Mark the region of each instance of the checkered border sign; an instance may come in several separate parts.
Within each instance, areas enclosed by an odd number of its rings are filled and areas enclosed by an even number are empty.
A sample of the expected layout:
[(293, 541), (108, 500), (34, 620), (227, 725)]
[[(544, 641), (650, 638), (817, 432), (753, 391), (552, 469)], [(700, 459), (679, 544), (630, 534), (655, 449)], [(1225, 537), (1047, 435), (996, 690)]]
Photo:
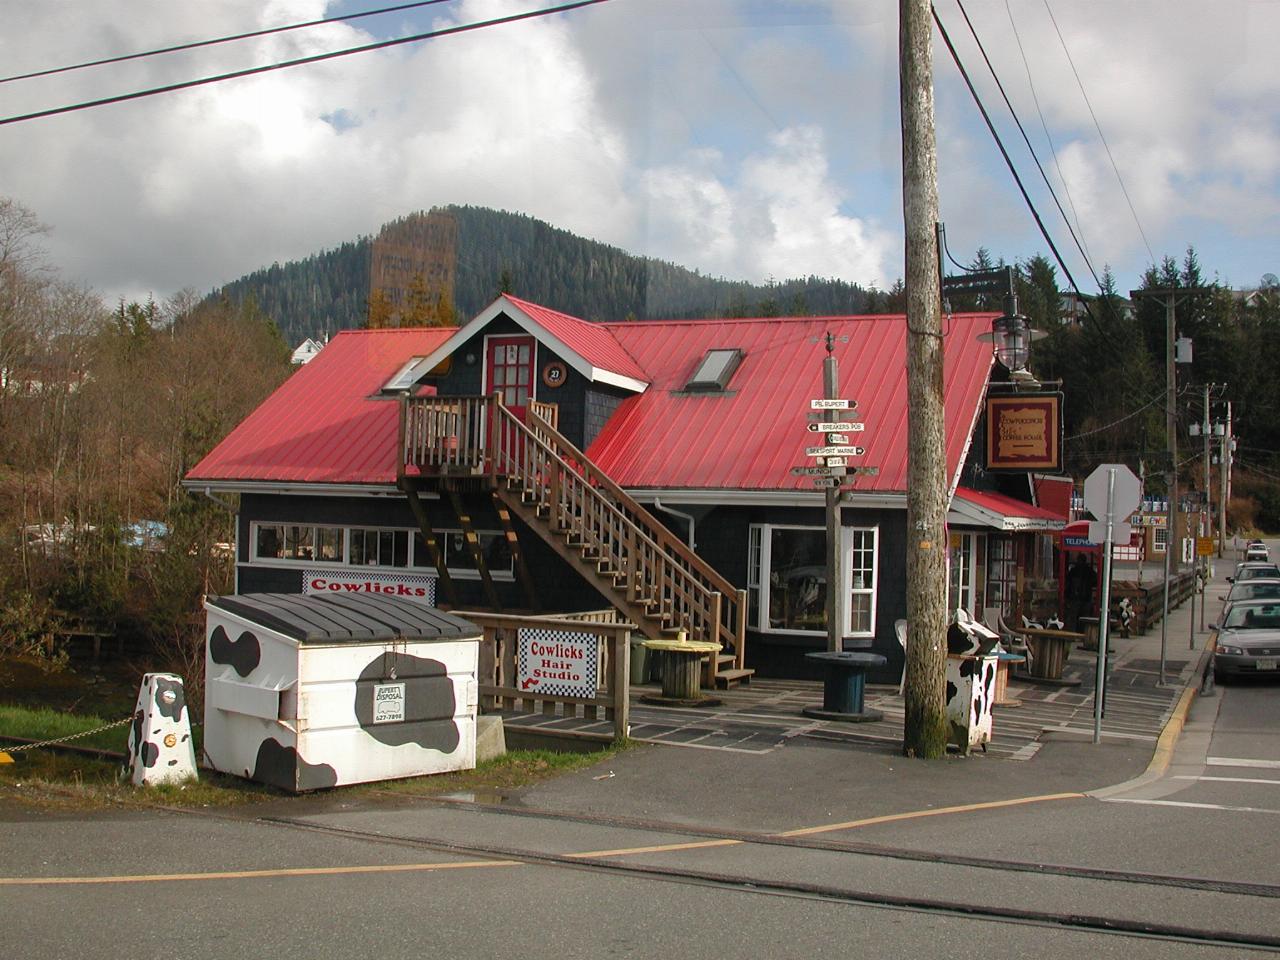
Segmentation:
[[(517, 689), (544, 694), (589, 698), (596, 697), (598, 690), (599, 638), (593, 634), (537, 628), (519, 628), (517, 640)], [(531, 645), (536, 642), (547, 644), (568, 644), (579, 645), (585, 648), (586, 654), (582, 661), (574, 660), (582, 663), (582, 679), (578, 682), (563, 680), (546, 680), (531, 677), (534, 659), (530, 651)], [(526, 686), (528, 680), (537, 679), (537, 683)]]

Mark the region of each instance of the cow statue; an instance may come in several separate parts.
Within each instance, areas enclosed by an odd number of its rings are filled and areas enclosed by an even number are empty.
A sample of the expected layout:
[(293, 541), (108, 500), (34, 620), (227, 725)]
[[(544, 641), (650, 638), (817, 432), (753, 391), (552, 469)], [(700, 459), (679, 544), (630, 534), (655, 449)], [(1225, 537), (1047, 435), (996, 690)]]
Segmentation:
[(150, 786), (164, 783), (179, 783), (196, 779), (197, 775), (190, 723), (182, 678), (174, 674), (150, 673), (143, 676), (128, 739), (128, 771), (132, 784)]

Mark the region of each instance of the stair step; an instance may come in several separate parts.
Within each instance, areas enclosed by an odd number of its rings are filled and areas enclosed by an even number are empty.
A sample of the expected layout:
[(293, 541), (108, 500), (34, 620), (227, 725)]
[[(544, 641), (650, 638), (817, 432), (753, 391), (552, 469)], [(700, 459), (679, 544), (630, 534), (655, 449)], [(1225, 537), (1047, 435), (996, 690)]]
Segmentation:
[(731, 669), (718, 670), (715, 676), (716, 686), (726, 689), (739, 684), (748, 684), (755, 671), (749, 668), (729, 668)]

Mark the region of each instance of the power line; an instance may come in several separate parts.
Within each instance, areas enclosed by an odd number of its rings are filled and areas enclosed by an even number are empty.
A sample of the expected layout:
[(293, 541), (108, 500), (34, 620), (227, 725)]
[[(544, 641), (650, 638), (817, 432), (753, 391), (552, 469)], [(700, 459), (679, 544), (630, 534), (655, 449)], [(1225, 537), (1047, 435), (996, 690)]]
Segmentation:
[(607, 2), (609, 0), (574, 0), (559, 5), (498, 18), (445, 28), (428, 32), (310, 56), (159, 87), (0, 119), (0, 126), (134, 100), (195, 87), (334, 59), (396, 46), (544, 16)]
[[(1076, 233), (1064, 209), (1014, 108), (975, 28), (967, 13), (962, 0), (956, 0), (961, 13), (1015, 124), (1062, 218), (1075, 245), (1100, 292), (1102, 288), (1102, 283), (1080, 238)], [(1087, 315), (1097, 323), (1087, 302), (1059, 256), (1059, 262), (1075, 294), (1080, 297)], [(1114, 316), (1114, 306), (1108, 301), (1108, 307)]]
[(269, 28), (212, 39), (191, 42), (140, 52), (122, 55), (0, 78), (0, 83), (5, 83), (54, 75), (93, 67), (106, 65), (259, 37), (317, 26), (348, 21), (453, 1), (449, 0), (418, 0), (418, 2), (406, 3), (390, 7)]
[(1114, 349), (1119, 350), (1123, 349), (1109, 331), (1104, 329), (1094, 315), (1051, 237), (996, 129), (936, 10), (932, 7), (933, 18), (945, 43), (1007, 166), (1038, 228), (1075, 293), (1081, 298), (1086, 314)]
[(1131, 419), (1148, 408), (1166, 399), (1166, 391), (1162, 390), (1146, 403), (1122, 417), (1105, 425), (1064, 438), (1064, 442), (1076, 440), (1091, 436), (1111, 429)]
[(1067, 179), (1063, 173), (1053, 138), (1049, 130), (1036, 90), (1025, 49), (1013, 16), (1009, 0), (1005, 0), (1006, 13), (1023, 63), (1029, 90), (1054, 162), (1055, 169), (1061, 183), (1074, 219), (1076, 228), (1080, 235), (1080, 243), (1087, 255), (1087, 244), (1084, 239), (1079, 213), (1074, 203)]
[(1049, 0), (1043, 0), (1044, 5), (1060, 41), (1085, 102), (1107, 154), (1109, 160), (1151, 260), (1155, 265), (1156, 259), (1147, 238), (1132, 202), (1111, 150), (1086, 92), (1082, 81), (1049, 4)]

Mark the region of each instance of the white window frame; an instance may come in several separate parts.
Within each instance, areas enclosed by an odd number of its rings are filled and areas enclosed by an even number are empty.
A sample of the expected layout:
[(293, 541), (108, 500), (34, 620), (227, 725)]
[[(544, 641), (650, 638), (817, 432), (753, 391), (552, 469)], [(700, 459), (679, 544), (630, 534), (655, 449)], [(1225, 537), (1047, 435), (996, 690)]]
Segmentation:
[(1168, 527), (1152, 527), (1152, 553), (1162, 555), (1166, 552), (1168, 541)]
[[(842, 573), (843, 585), (841, 600), (846, 608), (842, 615), (845, 626), (844, 636), (855, 637), (874, 637), (877, 620), (877, 609), (879, 561), (879, 526), (861, 527), (844, 526), (842, 530)], [(870, 584), (857, 589), (856, 593), (870, 596), (870, 625), (868, 630), (855, 630), (852, 623), (854, 611), (852, 600), (855, 590), (853, 582), (853, 550), (856, 537), (868, 534), (872, 537)]]
[[(407, 566), (375, 565), (371, 569), (389, 572), (435, 570), (435, 565), (429, 556), (416, 557), (417, 547), (415, 535), (422, 531), (411, 527), (387, 527), (364, 524), (337, 524), (303, 523), (292, 521), (252, 521), (250, 527), (250, 558), (245, 565), (297, 569), (301, 568), (370, 570), (370, 565), (350, 563), (352, 531), (408, 532)], [(341, 561), (332, 561), (286, 557), (258, 557), (259, 534), (262, 528), (287, 527), (291, 526), (343, 530), (343, 555)], [(448, 566), (450, 578), (465, 580), (482, 578), (479, 570), (474, 568)], [(500, 582), (513, 582), (514, 569), (489, 570), (492, 578)], [(438, 538), (464, 534), (461, 529), (450, 528), (435, 531)], [(502, 531), (482, 529), (476, 531), (477, 536), (506, 537)]]
[[(874, 637), (878, 615), (879, 526), (841, 526), (842, 567), (841, 572), (841, 590), (837, 597), (837, 617), (844, 626), (843, 637)], [(811, 630), (773, 627), (768, 624), (768, 612), (770, 608), (772, 531), (777, 530), (795, 530), (812, 531), (825, 535), (825, 527), (805, 524), (749, 524), (748, 555), (748, 592), (757, 590), (757, 614), (751, 627), (761, 633), (800, 637), (826, 637), (826, 629)], [(860, 589), (859, 593), (868, 593), (872, 599), (869, 630), (852, 631), (852, 550), (855, 534), (869, 533), (873, 536), (871, 585)]]

